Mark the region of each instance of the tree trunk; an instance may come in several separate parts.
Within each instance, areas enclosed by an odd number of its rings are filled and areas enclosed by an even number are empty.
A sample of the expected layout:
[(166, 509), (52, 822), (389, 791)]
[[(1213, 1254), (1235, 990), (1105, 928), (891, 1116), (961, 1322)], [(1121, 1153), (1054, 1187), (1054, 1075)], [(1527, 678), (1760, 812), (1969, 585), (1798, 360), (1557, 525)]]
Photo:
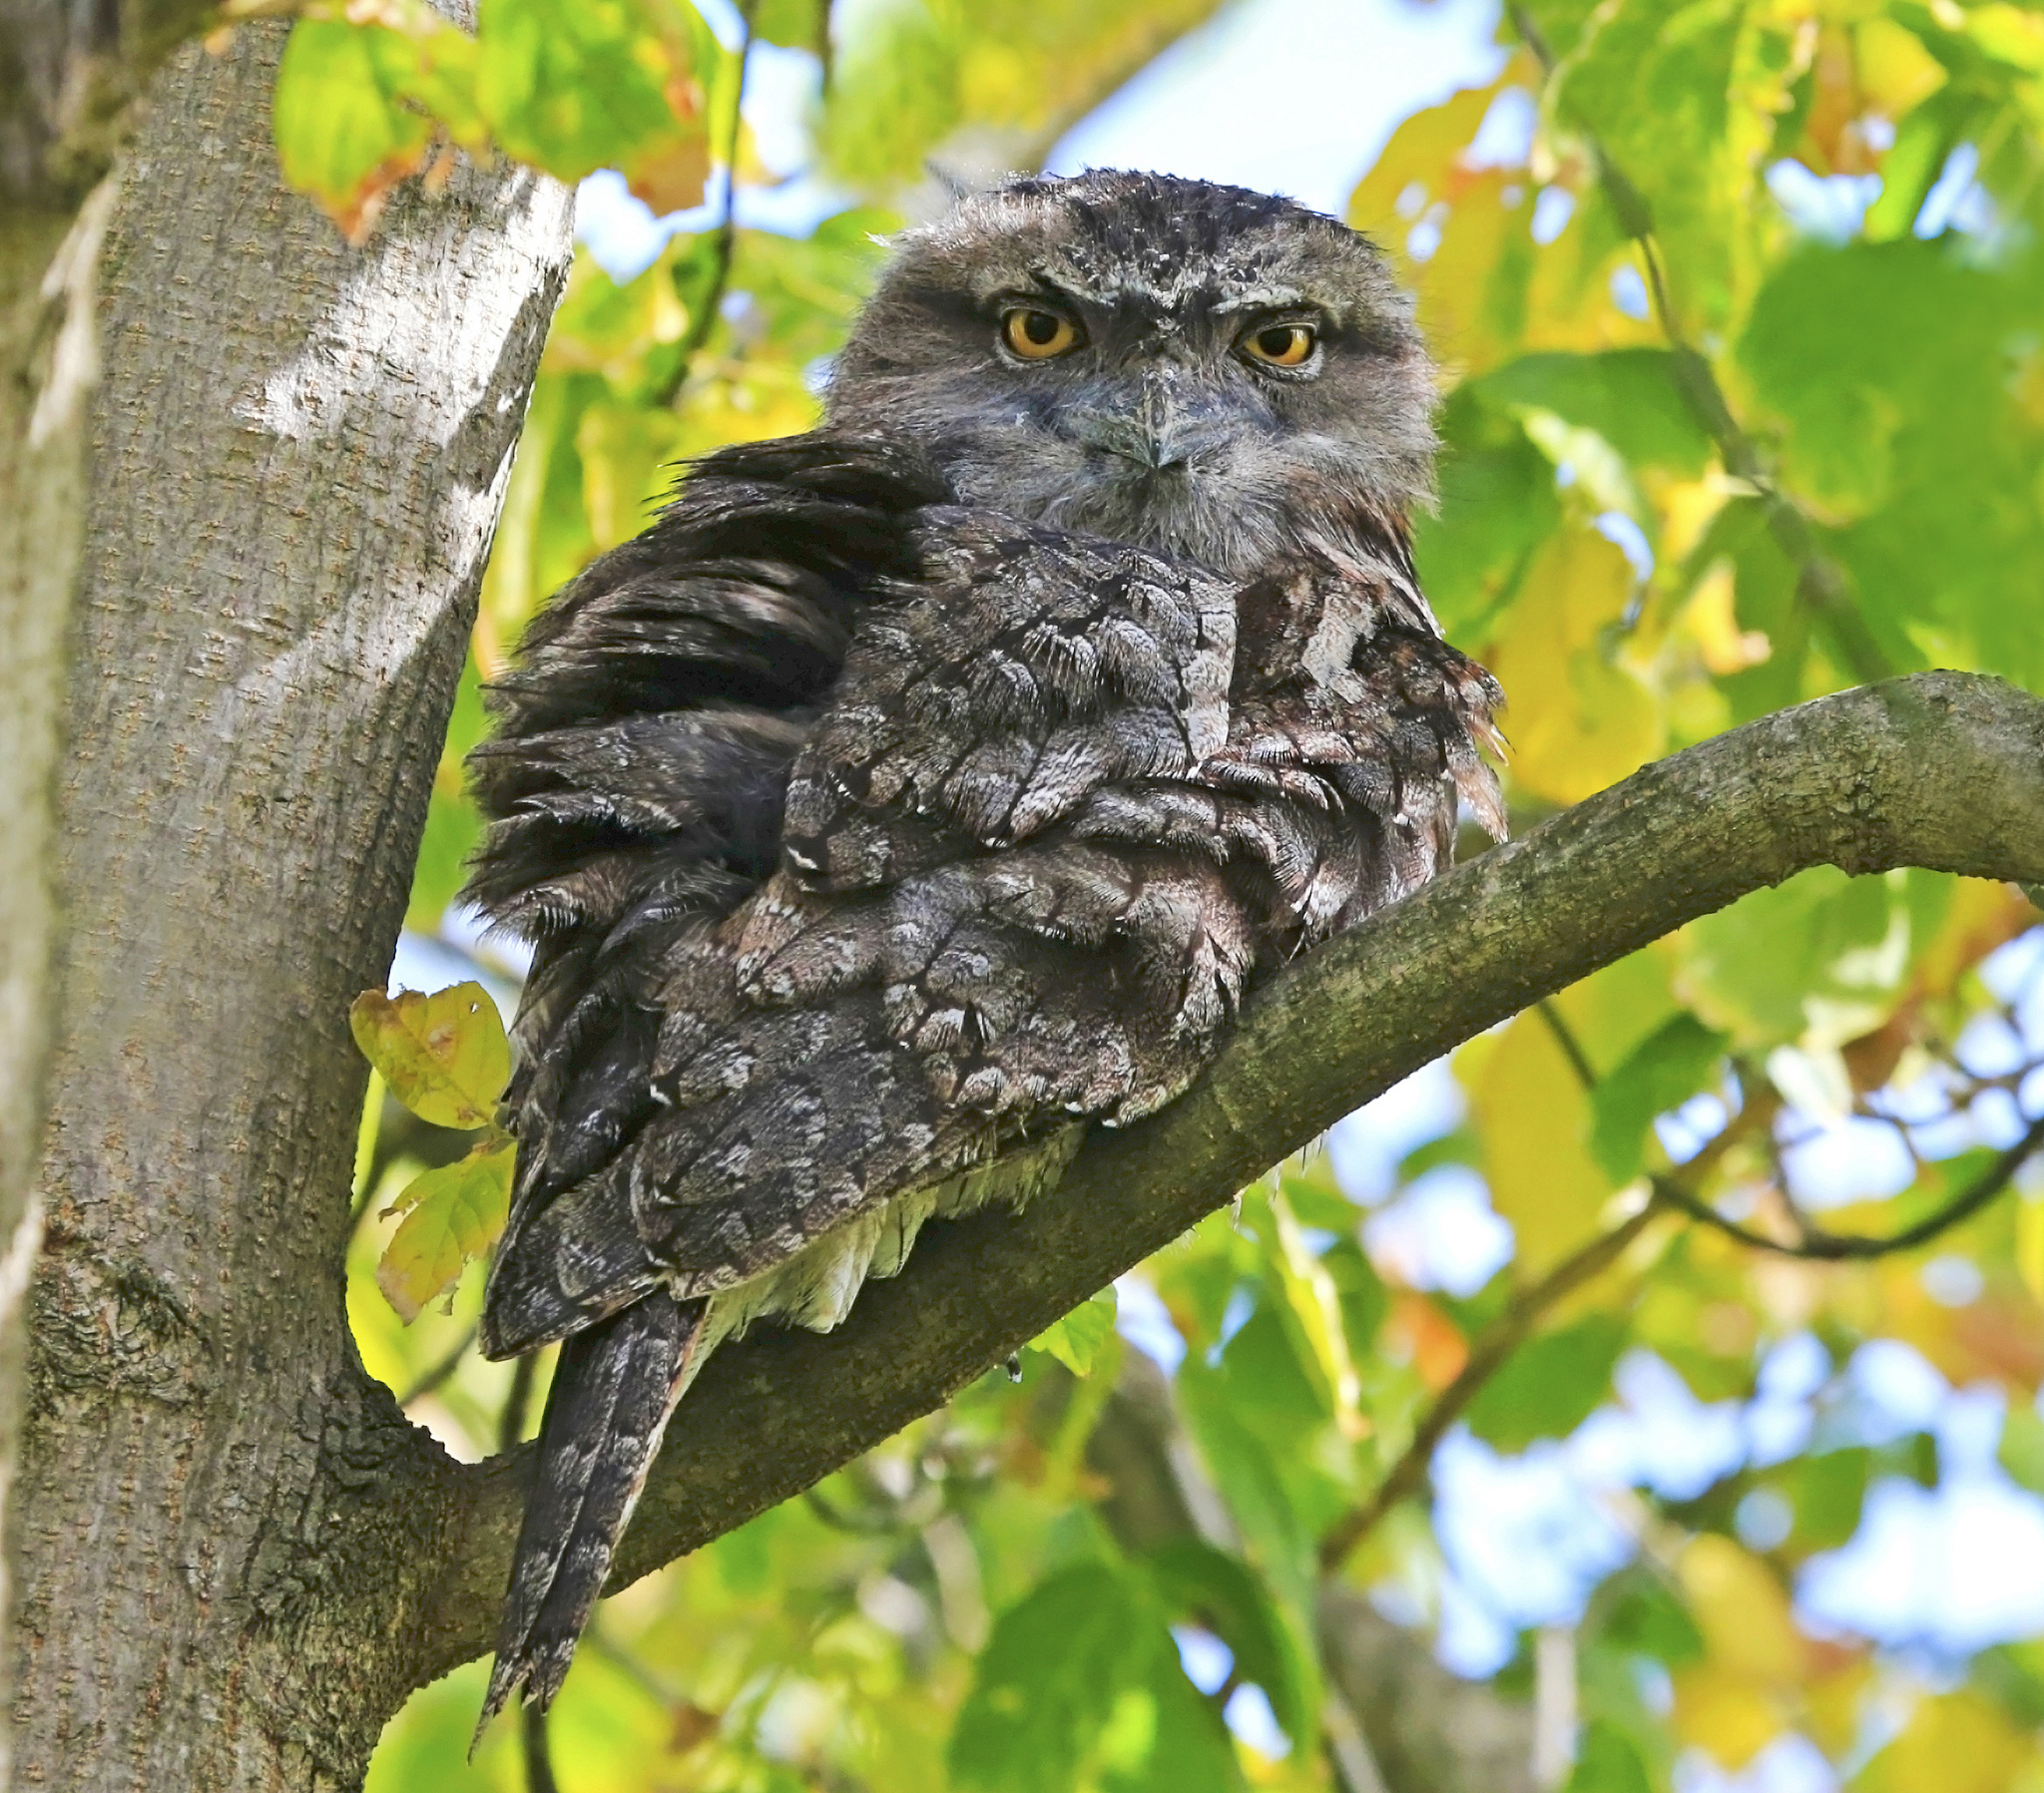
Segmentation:
[(59, 880), (68, 908), (44, 1175), (48, 1242), (32, 1295), (31, 1406), (19, 1493), (24, 1541), (19, 1770), (32, 1785), (165, 1790), (352, 1786), (406, 1685), (405, 1566), (445, 1548), (442, 1532), (381, 1495), (390, 1465), (429, 1485), (441, 1462), (358, 1367), (346, 1329), (340, 1272), (352, 1146), (366, 1075), (347, 1034), (348, 1000), (385, 977), (490, 537), (545, 332), (565, 276), (572, 196), (528, 171), (460, 169), (437, 197), (409, 188), (361, 252), (276, 180), (267, 105), (283, 30), (246, 26), (224, 59), (188, 48), (165, 73), (109, 227), (104, 275), (105, 373), (97, 402), (67, 760), (59, 800)]
[[(94, 367), (91, 275), (97, 223), (53, 207), (0, 207), (0, 1621), (12, 1610), (16, 1526), (11, 1484), (17, 1459), (24, 1351), (23, 1302), (40, 1235), (40, 1205), (32, 1195), (50, 1018), (49, 971), (55, 916), (48, 870), (53, 823), (51, 793), (62, 688), (61, 644), (69, 612), (83, 534), (86, 408)], [(11, 1707), (12, 1638), (0, 1630), (0, 1716)], [(9, 1727), (0, 1719), (0, 1788), (9, 1785)]]

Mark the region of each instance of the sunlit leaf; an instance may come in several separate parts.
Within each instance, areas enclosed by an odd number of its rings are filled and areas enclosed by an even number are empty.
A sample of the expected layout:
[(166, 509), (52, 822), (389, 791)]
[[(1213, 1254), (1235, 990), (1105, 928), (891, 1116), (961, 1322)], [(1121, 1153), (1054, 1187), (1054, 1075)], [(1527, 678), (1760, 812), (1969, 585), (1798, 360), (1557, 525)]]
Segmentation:
[(604, 166), (628, 165), (675, 142), (699, 137), (704, 127), (683, 40), (657, 29), (654, 15), (627, 0), (481, 0), (478, 16), (477, 100), (494, 138), (511, 155), (573, 182)]
[(1680, 1559), (1677, 1571), (1691, 1610), (1705, 1638), (1713, 1666), (1758, 1684), (1792, 1685), (1808, 1664), (1808, 1645), (1793, 1623), (1786, 1589), (1767, 1566), (1729, 1539), (1707, 1533), (1692, 1540)]
[(1032, 1341), (1030, 1348), (1049, 1354), (1081, 1378), (1090, 1375), (1101, 1352), (1112, 1335), (1117, 1308), (1116, 1290), (1111, 1284), (1059, 1320)]
[(1612, 1370), (1627, 1341), (1627, 1326), (1620, 1316), (1594, 1312), (1574, 1324), (1530, 1341), (1516, 1352), (1503, 1370), (1485, 1385), (1466, 1415), (1472, 1431), (1502, 1451), (1519, 1452), (1538, 1439), (1560, 1437), (1574, 1430), (1607, 1395)]
[(1588, 1150), (1589, 1097), (1552, 1030), (1535, 1014), (1521, 1016), (1498, 1038), (1458, 1058), (1458, 1073), (1465, 1075), (1483, 1142), (1492, 1206), (1514, 1226), (1520, 1270), (1535, 1277), (1593, 1233), (1614, 1186)]
[(1147, 1561), (1167, 1608), (1177, 1615), (1198, 1619), (1223, 1639), (1234, 1655), (1237, 1677), (1264, 1687), (1278, 1723), (1297, 1744), (1315, 1735), (1315, 1676), (1299, 1654), (1297, 1641), (1256, 1576), (1241, 1560), (1202, 1541), (1184, 1538), (1153, 1553)]
[(307, 19), (293, 27), (279, 69), (273, 106), (279, 158), (285, 181), (318, 199), (356, 236), (372, 200), (420, 165), (433, 131), (430, 119), (402, 105), (379, 78), (378, 37), (403, 42), (381, 26), (358, 28), (339, 21)]
[(515, 1147), (511, 1140), (495, 1134), (458, 1161), (425, 1172), (411, 1182), (385, 1214), (403, 1214), (377, 1266), (375, 1279), (392, 1306), (408, 1323), (456, 1281), (467, 1263), (485, 1254), (501, 1234), (506, 1218)]
[(1897, 1737), (1879, 1752), (1852, 1783), (1857, 1793), (1915, 1793), (1919, 1788), (1936, 1787), (1939, 1793), (2004, 1793), (2015, 1785), (2018, 1771), (2035, 1761), (2035, 1740), (1989, 1701), (1968, 1689), (1922, 1698)]
[(1702, 1025), (1693, 1015), (1680, 1014), (1670, 1020), (1615, 1069), (1600, 1080), (1593, 1094), (1592, 1151), (1614, 1184), (1629, 1181), (1641, 1168), (1652, 1121), (1707, 1087), (1726, 1050), (1726, 1037)]
[(1652, 692), (1618, 658), (1616, 629), (1633, 593), (1634, 577), (1622, 551), (1601, 535), (1578, 527), (1553, 536), (1526, 574), (1523, 590), (1495, 641), (1488, 660), (1508, 694), (1504, 726), (1512, 747), (1510, 769), (1517, 785), (1556, 802), (1577, 802), (1626, 776), (1660, 750), (1667, 726)]
[(350, 1024), (357, 1047), (383, 1077), (396, 1099), (427, 1122), (448, 1127), (477, 1127), (489, 1122), (510, 1073), (509, 1046), (494, 1001), (479, 983), (467, 982), (428, 995), (405, 990), (393, 999), (378, 991), (363, 991), (350, 1009)]

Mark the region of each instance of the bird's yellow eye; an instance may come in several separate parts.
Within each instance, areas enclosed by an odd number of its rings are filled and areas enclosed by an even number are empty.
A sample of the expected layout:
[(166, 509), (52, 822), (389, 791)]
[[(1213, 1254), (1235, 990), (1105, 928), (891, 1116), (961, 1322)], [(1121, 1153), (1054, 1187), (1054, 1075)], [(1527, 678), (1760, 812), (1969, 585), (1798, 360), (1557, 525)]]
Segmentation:
[(1245, 334), (1239, 345), (1240, 351), (1249, 359), (1267, 365), (1283, 368), (1298, 367), (1310, 357), (1316, 342), (1317, 332), (1310, 324), (1288, 323), (1262, 327)]
[(1041, 308), (1018, 306), (1005, 311), (1001, 319), (1001, 339), (1014, 354), (1026, 359), (1048, 359), (1067, 353), (1080, 345), (1084, 338), (1078, 326), (1065, 316)]

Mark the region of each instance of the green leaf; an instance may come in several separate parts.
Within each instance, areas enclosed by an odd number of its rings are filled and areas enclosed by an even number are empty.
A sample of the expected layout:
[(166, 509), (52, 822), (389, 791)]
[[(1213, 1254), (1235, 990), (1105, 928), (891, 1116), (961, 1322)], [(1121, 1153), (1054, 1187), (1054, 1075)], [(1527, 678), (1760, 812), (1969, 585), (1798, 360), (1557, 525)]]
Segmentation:
[(1296, 1745), (1308, 1746), (1316, 1733), (1313, 1676), (1298, 1659), (1296, 1640), (1261, 1580), (1242, 1560), (1200, 1540), (1181, 1538), (1152, 1553), (1147, 1562), (1166, 1607), (1175, 1614), (1198, 1619), (1214, 1631), (1233, 1652), (1237, 1677), (1263, 1687), (1280, 1727)]
[(481, 984), (471, 981), (428, 995), (404, 990), (394, 999), (379, 991), (364, 991), (350, 1008), (350, 1026), (358, 1048), (384, 1078), (396, 1100), (424, 1121), (445, 1127), (475, 1127), (490, 1123), (510, 1071), (509, 1045), (495, 1003)]
[(822, 55), (826, 47), (828, 27), (828, 0), (759, 0), (752, 17), (752, 31), (757, 40)]
[(644, 9), (621, 0), (480, 0), (477, 101), (495, 139), (508, 154), (574, 182), (603, 167), (626, 165), (671, 140), (702, 133), (677, 111), (691, 77), (687, 45), (659, 31)]
[(458, 1161), (427, 1171), (409, 1183), (383, 1215), (405, 1214), (376, 1267), (376, 1281), (393, 1308), (410, 1324), (433, 1298), (451, 1289), (468, 1262), (485, 1254), (503, 1233), (515, 1156), (514, 1141), (495, 1133)]
[(1615, 1185), (1628, 1182), (1641, 1170), (1652, 1121), (1707, 1088), (1728, 1046), (1727, 1038), (1685, 1012), (1670, 1019), (1611, 1073), (1601, 1079), (1592, 1093), (1592, 1150)]
[(1645, 1759), (1629, 1736), (1617, 1726), (1603, 1719), (1593, 1719), (1585, 1731), (1580, 1752), (1565, 1789), (1565, 1793), (1654, 1793), (1655, 1782)]
[(1621, 1571), (1608, 1586), (1608, 1603), (1600, 1630), (1601, 1640), (1612, 1648), (1657, 1659), (1672, 1669), (1701, 1659), (1706, 1653), (1706, 1641), (1694, 1618), (1658, 1570), (1644, 1566)]
[(1793, 1536), (1798, 1549), (1811, 1552), (1838, 1548), (1850, 1540), (1858, 1529), (1865, 1493), (1872, 1471), (1872, 1453), (1862, 1447), (1851, 1447), (1804, 1457), (1788, 1471), (1788, 1492), (1793, 1515)]
[(1538, 1439), (1562, 1437), (1579, 1426), (1605, 1397), (1613, 1368), (1630, 1335), (1626, 1321), (1620, 1317), (1600, 1312), (1525, 1343), (1481, 1390), (1468, 1410), (1468, 1423), (1475, 1434), (1502, 1451), (1519, 1452)]
[(1874, 1029), (1886, 1019), (1905, 987), (1913, 947), (1928, 939), (1949, 902), (1950, 880), (1916, 870), (1856, 879), (1820, 866), (1692, 924), (1684, 933), (1686, 987), (1702, 1020), (1749, 1046), (1773, 1045), (1808, 1036), (1812, 1045), (1835, 1046)]
[(380, 76), (379, 50), (388, 47), (407, 54), (402, 36), (382, 26), (357, 27), (337, 20), (302, 19), (293, 27), (278, 71), (273, 104), (274, 128), (283, 176), (291, 186), (319, 200), (331, 213), (344, 214), (356, 208), (374, 178), (410, 172), (417, 164), (431, 134), (431, 120), (399, 103)]
[(1694, 477), (1708, 465), (1714, 446), (1677, 386), (1674, 355), (1658, 349), (1623, 349), (1594, 354), (1539, 354), (1524, 356), (1472, 383), (1485, 400), (1515, 410), (1533, 408), (1554, 413), (1575, 426), (1595, 431), (1632, 466), (1658, 465)]
[(1217, 1715), (1187, 1682), (1153, 1591), (1112, 1563), (1088, 1562), (1055, 1573), (1001, 1616), (976, 1666), (975, 1684), (960, 1709), (948, 1752), (954, 1786), (986, 1793), (1068, 1793), (1091, 1782), (1118, 1793), (1221, 1793), (1240, 1784), (1231, 1747)]
[(1439, 511), (1415, 520), (1414, 555), (1423, 586), (1449, 636), (1465, 641), (1517, 593), (1540, 548), (1561, 524), (1554, 467), (1514, 418), (1483, 402), (1478, 391), (1465, 386), (1451, 396), (1443, 412)]
[(1118, 1297), (1112, 1284), (1050, 1326), (1030, 1343), (1029, 1348), (1047, 1353), (1082, 1378), (1090, 1375), (1099, 1356), (1113, 1332)]

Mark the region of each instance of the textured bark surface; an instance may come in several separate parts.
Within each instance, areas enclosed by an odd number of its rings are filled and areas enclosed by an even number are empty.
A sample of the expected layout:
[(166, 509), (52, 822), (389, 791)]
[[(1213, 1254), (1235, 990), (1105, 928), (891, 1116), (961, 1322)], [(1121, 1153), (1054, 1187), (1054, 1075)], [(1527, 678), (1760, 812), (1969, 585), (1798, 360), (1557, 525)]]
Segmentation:
[[(53, 821), (51, 792), (62, 692), (62, 638), (68, 618), (84, 528), (85, 414), (93, 368), (91, 225), (47, 208), (0, 207), (0, 1715), (11, 1705), (11, 1613), (15, 1563), (12, 1483), (17, 1456), (24, 1353), (23, 1296), (39, 1238), (40, 1205), (31, 1199), (50, 1021), (50, 963), (56, 917), (48, 870)], [(10, 1729), (0, 1720), (0, 1788), (9, 1785)]]
[[(992, 1213), (929, 1229), (900, 1279), (867, 1287), (845, 1325), (824, 1340), (764, 1331), (712, 1361), (673, 1432), (619, 1556), (614, 1587), (648, 1572), (805, 1487), (927, 1411), (1348, 1112), (1455, 1045), (1688, 921), (1820, 862), (1867, 874), (1902, 864), (2025, 882), (2044, 872), (2044, 702), (1992, 678), (1926, 672), (1786, 710), (1656, 764), (1508, 845), (1484, 855), (1304, 960), (1262, 997), (1210, 1077), (1166, 1112), (1124, 1131), (1096, 1130), (1059, 1187), (1019, 1217)], [(463, 1542), (433, 1596), (423, 1677), (485, 1649), (529, 1471), (529, 1451), (464, 1471)]]
[(346, 1332), (339, 1268), (364, 1068), (347, 1035), (347, 1001), (386, 969), (491, 532), (542, 341), (565, 274), (571, 196), (527, 171), (459, 172), (438, 198), (408, 192), (359, 253), (276, 180), (266, 107), (282, 28), (246, 27), (224, 60), (190, 49), (165, 72), (110, 226), (103, 277), (104, 356), (59, 828), (67, 933), (50, 1082), (46, 1253), (33, 1290), (32, 1401), (20, 1488), (24, 1549), (18, 1778), (25, 1785), (146, 1789), (350, 1786), (408, 1679), (406, 1574), (442, 1551), (454, 1487), (412, 1509), (382, 1499), (393, 1463), (427, 1494), (442, 1463), (360, 1370)]

